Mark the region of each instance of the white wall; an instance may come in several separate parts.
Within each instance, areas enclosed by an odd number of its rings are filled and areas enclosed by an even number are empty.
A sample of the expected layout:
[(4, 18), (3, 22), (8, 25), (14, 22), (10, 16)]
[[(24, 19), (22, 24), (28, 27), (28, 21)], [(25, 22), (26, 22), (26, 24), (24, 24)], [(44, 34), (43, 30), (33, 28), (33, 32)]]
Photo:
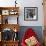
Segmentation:
[[(21, 1), (17, 1), (21, 3), (21, 7), (20, 10), (22, 10), (20, 11), (20, 17), (19, 19), (21, 24), (20, 25), (25, 26), (26, 25), (26, 26), (43, 26), (43, 6), (42, 6), (42, 0), (24, 0), (25, 1), (21, 0)], [(38, 7), (38, 21), (24, 21), (24, 7)], [(20, 19), (21, 18), (21, 19)]]
[[(19, 14), (20, 15), (19, 18), (19, 22), (20, 26), (43, 26), (43, 20), (44, 16), (43, 15), (43, 11), (42, 0), (17, 0), (18, 6), (20, 7)], [(38, 7), (38, 21), (24, 21), (24, 7)], [(15, 6), (15, 5), (14, 1), (16, 0), (0, 0), (0, 6), (4, 7), (4, 6), (8, 7), (6, 6)]]

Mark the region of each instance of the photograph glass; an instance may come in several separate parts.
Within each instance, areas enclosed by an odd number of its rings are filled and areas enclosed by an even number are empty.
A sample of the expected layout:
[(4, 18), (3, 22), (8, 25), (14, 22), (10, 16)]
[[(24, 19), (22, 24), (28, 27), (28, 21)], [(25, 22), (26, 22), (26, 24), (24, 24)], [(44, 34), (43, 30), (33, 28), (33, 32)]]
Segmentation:
[(36, 7), (24, 7), (24, 20), (30, 21), (31, 19), (31, 21), (38, 20), (38, 8)]

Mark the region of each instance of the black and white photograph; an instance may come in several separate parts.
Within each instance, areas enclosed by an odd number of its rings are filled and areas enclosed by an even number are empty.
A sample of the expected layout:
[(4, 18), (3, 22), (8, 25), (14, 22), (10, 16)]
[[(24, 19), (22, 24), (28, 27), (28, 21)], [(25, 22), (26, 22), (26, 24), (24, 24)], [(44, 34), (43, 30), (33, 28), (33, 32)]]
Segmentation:
[(38, 20), (38, 8), (36, 7), (24, 7), (24, 20), (30, 21), (31, 19), (31, 21)]

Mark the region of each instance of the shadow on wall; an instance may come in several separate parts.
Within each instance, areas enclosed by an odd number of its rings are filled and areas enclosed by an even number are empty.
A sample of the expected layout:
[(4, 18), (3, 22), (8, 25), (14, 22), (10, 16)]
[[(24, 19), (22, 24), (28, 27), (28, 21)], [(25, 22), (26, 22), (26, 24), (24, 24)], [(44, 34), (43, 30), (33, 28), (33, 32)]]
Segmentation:
[(43, 43), (43, 35), (42, 37), (43, 33), (42, 35), (43, 29), (42, 31), (42, 26), (21, 26), (20, 28), (19, 35), (20, 43), (22, 39), (25, 32), (28, 28), (31, 28), (35, 31), (40, 42)]

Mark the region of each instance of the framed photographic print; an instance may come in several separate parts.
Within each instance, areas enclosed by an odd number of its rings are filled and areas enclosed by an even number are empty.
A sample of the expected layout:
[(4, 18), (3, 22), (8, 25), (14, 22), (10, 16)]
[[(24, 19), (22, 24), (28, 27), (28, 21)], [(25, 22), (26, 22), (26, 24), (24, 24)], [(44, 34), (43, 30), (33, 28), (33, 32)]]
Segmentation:
[(24, 7), (24, 20), (29, 21), (34, 21), (38, 20), (38, 8), (36, 7)]
[(9, 15), (9, 10), (2, 10), (2, 15)]

